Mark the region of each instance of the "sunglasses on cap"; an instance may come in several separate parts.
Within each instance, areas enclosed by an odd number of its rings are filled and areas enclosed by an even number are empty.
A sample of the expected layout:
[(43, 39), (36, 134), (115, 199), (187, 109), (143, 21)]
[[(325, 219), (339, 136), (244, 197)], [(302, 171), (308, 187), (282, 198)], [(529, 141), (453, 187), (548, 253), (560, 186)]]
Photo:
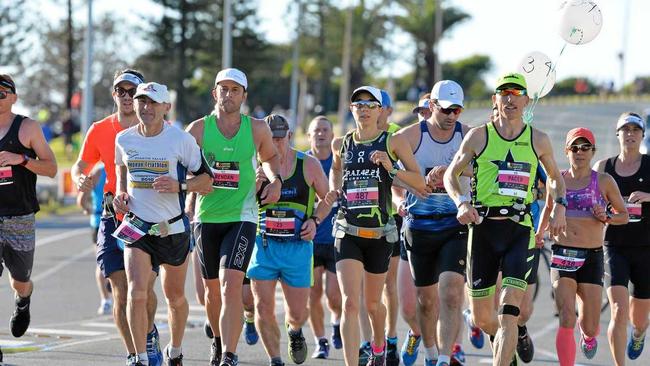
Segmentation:
[(440, 105), (436, 104), (435, 103), (436, 108), (442, 113), (446, 115), (449, 115), (453, 113), (457, 114), (461, 112), (462, 110), (462, 108), (461, 107), (449, 108), (442, 108)]
[(527, 91), (524, 89), (519, 89), (510, 88), (506, 89), (501, 89), (496, 91), (496, 94), (502, 96), (509, 96), (507, 95), (520, 96), (527, 95)]
[(595, 146), (589, 143), (585, 143), (581, 144), (577, 144), (569, 146), (568, 150), (574, 153), (577, 153), (580, 149), (580, 151), (585, 152), (592, 150), (592, 151), (595, 150)]
[(374, 109), (381, 107), (380, 103), (376, 101), (366, 100), (360, 100), (352, 103), (351, 102), (351, 106), (358, 109), (365, 108), (373, 110)]
[(0, 90), (0, 100), (2, 99), (6, 99), (9, 94), (13, 94), (12, 92), (3, 90)]
[(128, 89), (128, 90), (121, 87), (115, 87), (114, 90), (119, 97), (124, 97), (127, 93), (132, 99), (136, 92), (136, 88), (134, 88)]

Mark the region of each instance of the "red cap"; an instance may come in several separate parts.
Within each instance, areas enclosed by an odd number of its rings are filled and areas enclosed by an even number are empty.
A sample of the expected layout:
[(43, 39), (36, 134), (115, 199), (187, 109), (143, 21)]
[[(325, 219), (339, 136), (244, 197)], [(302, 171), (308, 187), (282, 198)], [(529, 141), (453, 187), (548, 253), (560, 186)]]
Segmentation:
[(566, 142), (566, 147), (570, 146), (573, 142), (579, 138), (583, 138), (587, 140), (590, 144), (595, 145), (595, 138), (593, 134), (589, 129), (583, 127), (579, 127), (571, 130), (567, 133)]

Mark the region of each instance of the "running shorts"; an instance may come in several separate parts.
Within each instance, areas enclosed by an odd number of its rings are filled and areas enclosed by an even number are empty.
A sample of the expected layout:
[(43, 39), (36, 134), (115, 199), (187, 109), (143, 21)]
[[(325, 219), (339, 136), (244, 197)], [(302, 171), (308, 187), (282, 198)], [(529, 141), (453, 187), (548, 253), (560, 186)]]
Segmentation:
[(405, 233), (405, 245), (408, 255), (409, 262), (416, 287), (423, 287), (437, 284), (441, 273), (446, 272), (455, 272), (465, 277), (465, 265), (467, 253), (467, 246), (468, 232), (466, 227), (463, 226), (439, 231), (429, 231), (406, 228)]
[(201, 271), (203, 279), (218, 279), (220, 269), (233, 269), (246, 273), (254, 247), (257, 227), (257, 223), (245, 222), (219, 223), (197, 223), (194, 231), (198, 253), (201, 264)]

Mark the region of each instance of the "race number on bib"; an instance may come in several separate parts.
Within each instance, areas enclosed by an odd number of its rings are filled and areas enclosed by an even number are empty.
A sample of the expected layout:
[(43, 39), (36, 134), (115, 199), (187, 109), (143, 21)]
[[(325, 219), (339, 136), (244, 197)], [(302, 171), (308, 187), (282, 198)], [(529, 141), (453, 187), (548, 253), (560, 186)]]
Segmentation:
[(122, 222), (114, 232), (112, 235), (115, 238), (123, 241), (127, 244), (131, 244), (135, 242), (147, 234), (152, 225), (144, 222), (138, 218), (131, 214), (127, 214)]
[(5, 185), (12, 184), (13, 182), (13, 178), (12, 167), (10, 166), (6, 166), (4, 167), (0, 167), (0, 185)]
[(553, 247), (553, 252), (552, 257), (551, 268), (570, 272), (574, 272), (583, 266), (586, 260), (587, 251), (583, 249), (579, 249), (558, 247)]
[(629, 222), (640, 222), (642, 218), (642, 205), (637, 203), (632, 203), (628, 202), (628, 197), (624, 197), (625, 205), (626, 208), (629, 215)]
[(239, 162), (215, 162), (213, 170), (214, 175), (213, 188), (232, 189), (238, 189), (240, 178)]
[(266, 226), (266, 234), (268, 235), (282, 237), (290, 237), (295, 235), (296, 227), (295, 215), (293, 211), (266, 209), (266, 218), (265, 222)]
[(530, 163), (522, 162), (516, 162), (498, 161), (498, 192), (500, 195), (521, 198), (526, 198), (528, 194), (528, 188), (530, 179), (531, 167)]
[(379, 196), (378, 181), (373, 178), (368, 179), (348, 181), (346, 183), (346, 197), (349, 209), (371, 208), (379, 206)]

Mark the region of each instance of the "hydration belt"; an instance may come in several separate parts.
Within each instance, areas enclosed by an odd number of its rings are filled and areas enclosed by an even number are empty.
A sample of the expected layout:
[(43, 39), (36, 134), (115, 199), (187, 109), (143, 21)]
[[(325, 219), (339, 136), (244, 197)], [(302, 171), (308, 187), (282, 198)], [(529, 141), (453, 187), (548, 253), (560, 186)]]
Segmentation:
[(488, 218), (497, 217), (508, 218), (516, 222), (520, 222), (523, 221), (526, 215), (530, 214), (531, 204), (525, 204), (522, 202), (516, 202), (511, 206), (491, 206), (493, 207), (475, 206), (475, 207), (481, 217)]
[(387, 242), (392, 243), (399, 241), (399, 233), (397, 229), (397, 226), (393, 217), (389, 216), (387, 224), (382, 227), (371, 228), (367, 227), (360, 227), (349, 223), (339, 214), (334, 223), (334, 237), (337, 238), (336, 232), (341, 231), (346, 234), (368, 239), (379, 239), (383, 237), (386, 237)]

